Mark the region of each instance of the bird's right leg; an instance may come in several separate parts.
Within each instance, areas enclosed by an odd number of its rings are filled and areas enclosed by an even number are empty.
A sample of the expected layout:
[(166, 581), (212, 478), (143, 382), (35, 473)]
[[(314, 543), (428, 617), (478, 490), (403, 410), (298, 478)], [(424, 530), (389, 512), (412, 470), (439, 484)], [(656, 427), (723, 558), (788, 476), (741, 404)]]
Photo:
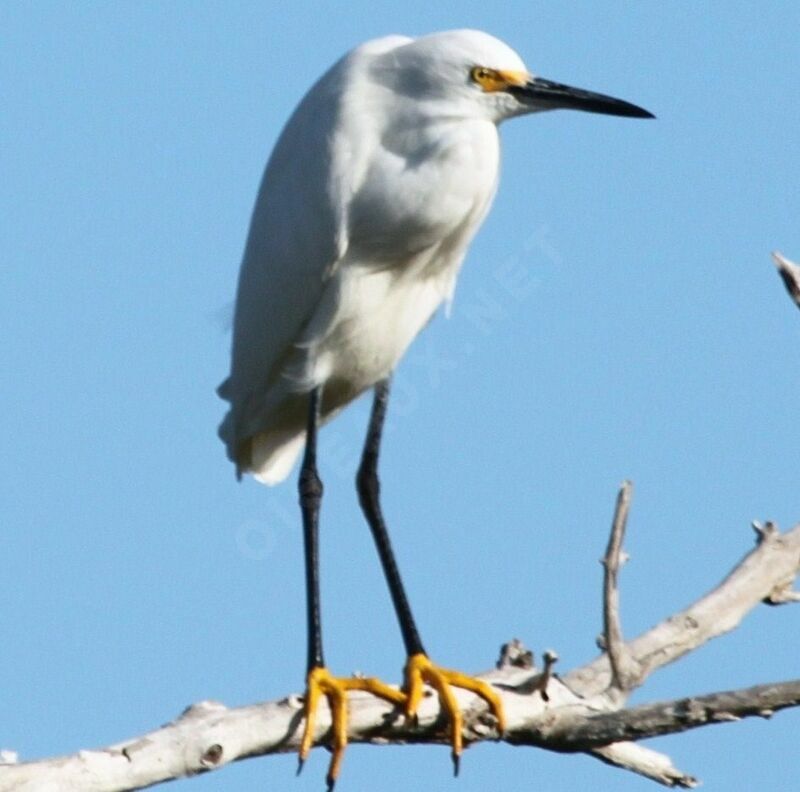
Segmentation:
[(321, 697), (326, 697), (330, 708), (332, 725), (332, 755), (326, 779), (329, 792), (333, 789), (347, 742), (347, 690), (360, 690), (370, 692), (395, 704), (403, 704), (406, 697), (400, 691), (372, 678), (337, 678), (331, 675), (324, 663), (322, 645), (320, 604), (318, 534), (320, 506), (324, 487), (317, 471), (316, 454), (322, 388), (317, 387), (310, 393), (306, 446), (299, 477), (299, 494), (303, 523), (307, 601), (307, 623), (308, 647), (306, 689), (304, 704), (305, 725), (299, 753), (299, 774), (315, 739), (317, 706)]

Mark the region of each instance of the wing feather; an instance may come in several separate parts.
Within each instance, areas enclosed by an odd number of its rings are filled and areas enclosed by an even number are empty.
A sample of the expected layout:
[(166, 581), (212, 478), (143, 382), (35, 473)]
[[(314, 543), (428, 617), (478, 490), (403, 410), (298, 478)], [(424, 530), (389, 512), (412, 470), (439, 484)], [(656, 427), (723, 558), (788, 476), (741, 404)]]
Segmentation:
[(358, 152), (353, 150), (353, 131), (345, 128), (347, 90), (365, 62), (364, 55), (385, 51), (408, 41), (405, 37), (390, 37), (365, 44), (340, 60), (310, 89), (283, 129), (265, 169), (254, 208), (239, 276), (234, 319), (231, 374), (217, 389), (220, 396), (230, 402), (230, 409), (218, 430), (232, 460), (240, 463), (243, 444), (264, 427), (269, 391), (282, 375), (282, 367), (321, 299), (325, 286), (348, 248), (346, 206), (359, 181)]

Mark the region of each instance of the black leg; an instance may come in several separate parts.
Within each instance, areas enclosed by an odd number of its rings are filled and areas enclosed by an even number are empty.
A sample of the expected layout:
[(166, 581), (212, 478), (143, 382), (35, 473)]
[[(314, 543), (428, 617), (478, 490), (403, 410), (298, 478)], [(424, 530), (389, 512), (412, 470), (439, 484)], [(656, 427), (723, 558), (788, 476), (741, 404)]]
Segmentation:
[(372, 532), (400, 626), (402, 636), (408, 656), (425, 654), (401, 579), (382, 512), (379, 499), (380, 485), (377, 470), (382, 432), (391, 384), (388, 379), (377, 383), (374, 392), (374, 400), (362, 457), (357, 476), (357, 487), (361, 506)]
[(298, 482), (300, 504), (303, 519), (307, 600), (308, 671), (324, 666), (322, 646), (320, 604), (318, 529), (320, 507), (323, 490), (323, 486), (317, 471), (316, 459), (317, 434), (319, 422), (321, 394), (321, 388), (317, 387), (309, 394), (309, 407), (306, 445)]
[[(324, 665), (322, 645), (320, 611), (318, 525), (323, 488), (316, 466), (316, 451), (322, 393), (320, 387), (310, 392), (306, 445), (299, 478), (299, 494), (303, 520), (307, 598), (308, 657), (304, 709), (305, 723), (298, 753), (298, 774), (302, 768), (314, 743), (319, 700), (323, 697), (327, 699), (332, 719), (330, 745), (332, 754), (326, 779), (328, 792), (332, 792), (339, 773), (348, 737), (348, 692), (355, 690), (369, 692), (395, 705), (407, 707), (409, 697), (404, 693), (373, 678), (362, 677), (340, 678), (332, 676)], [(418, 653), (422, 651), (394, 562), (377, 505), (377, 478), (375, 474), (378, 444), (388, 388), (383, 390), (382, 402), (384, 406), (379, 415), (372, 420), (368, 448), (375, 448), (373, 463), (362, 464), (359, 482), (364, 482), (362, 503), (369, 515), (377, 513), (380, 527), (373, 527), (400, 619), (407, 648)], [(416, 702), (421, 698), (421, 683), (417, 688)], [(417, 662), (427, 659), (420, 653)], [(365, 461), (371, 457), (365, 451)], [(378, 538), (381, 530), (384, 538)]]
[(432, 663), (425, 652), (416, 627), (398, 570), (380, 505), (379, 494), (380, 488), (377, 470), (381, 438), (389, 394), (389, 379), (376, 384), (371, 416), (362, 458), (357, 477), (357, 485), (361, 506), (372, 531), (399, 623), (408, 658), (404, 670), (404, 713), (414, 724), (424, 693), (423, 685), (427, 684), (436, 690), (442, 710), (447, 713), (450, 723), (450, 741), (454, 772), (458, 774), (460, 756), (463, 749), (463, 717), (452, 691), (454, 687), (469, 690), (484, 699), (497, 720), (498, 732), (503, 733), (505, 723), (502, 700), (489, 684), (456, 671), (441, 668)]

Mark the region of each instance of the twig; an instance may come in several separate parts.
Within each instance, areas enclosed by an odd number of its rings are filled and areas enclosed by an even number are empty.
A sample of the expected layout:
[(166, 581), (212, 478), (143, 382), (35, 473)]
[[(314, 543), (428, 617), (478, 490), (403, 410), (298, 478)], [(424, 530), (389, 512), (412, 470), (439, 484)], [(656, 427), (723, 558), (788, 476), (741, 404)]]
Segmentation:
[(550, 702), (550, 697), (548, 691), (548, 686), (552, 678), (552, 668), (559, 659), (557, 653), (551, 650), (546, 650), (543, 655), (544, 668), (541, 674), (534, 684), (533, 689), (538, 691), (543, 701)]
[(800, 309), (800, 266), (793, 263), (786, 258), (779, 252), (775, 251), (772, 256), (779, 273), (788, 292), (791, 297)]
[(639, 670), (624, 643), (620, 620), (619, 605), (618, 574), (622, 559), (622, 547), (633, 488), (632, 482), (625, 480), (618, 493), (612, 527), (605, 556), (602, 561), (604, 568), (603, 601), (604, 647), (609, 659), (611, 670), (611, 678), (610, 687), (623, 693), (633, 688), (638, 680)]

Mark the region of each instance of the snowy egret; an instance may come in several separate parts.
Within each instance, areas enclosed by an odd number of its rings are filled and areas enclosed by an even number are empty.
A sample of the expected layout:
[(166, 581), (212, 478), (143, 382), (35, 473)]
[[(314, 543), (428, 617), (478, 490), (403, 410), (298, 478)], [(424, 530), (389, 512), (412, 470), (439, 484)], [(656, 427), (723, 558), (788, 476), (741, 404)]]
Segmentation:
[[(500, 699), (488, 683), (434, 665), (426, 655), (398, 572), (379, 501), (378, 458), (392, 371), (408, 346), (442, 303), (449, 301), (467, 247), (489, 209), (497, 183), (499, 158), (498, 123), (514, 116), (560, 108), (639, 118), (653, 117), (647, 111), (618, 99), (534, 77), (511, 47), (484, 32), (461, 30), (411, 38), (394, 35), (367, 42), (344, 56), (308, 91), (287, 123), (268, 162), (254, 209), (238, 283), (230, 375), (218, 391), (231, 405), (219, 431), (239, 475), (248, 472), (269, 485), (284, 479), (305, 446), (298, 485), (304, 533), (307, 598), (308, 657), (300, 767), (311, 749), (318, 699), (326, 696), (333, 714), (333, 754), (327, 777), (329, 789), (334, 785), (347, 739), (346, 691), (364, 689), (401, 706), (407, 717), (414, 718), (426, 683), (434, 688), (448, 717), (455, 770), (462, 747), (462, 718), (450, 687), (468, 688), (486, 701), (502, 733), (503, 713)], [(316, 468), (317, 429), (368, 388), (374, 388), (374, 400), (357, 481), (360, 503), (375, 540), (408, 655), (401, 691), (373, 679), (334, 678), (325, 667), (321, 642), (318, 565), (318, 519), (323, 487)]]

